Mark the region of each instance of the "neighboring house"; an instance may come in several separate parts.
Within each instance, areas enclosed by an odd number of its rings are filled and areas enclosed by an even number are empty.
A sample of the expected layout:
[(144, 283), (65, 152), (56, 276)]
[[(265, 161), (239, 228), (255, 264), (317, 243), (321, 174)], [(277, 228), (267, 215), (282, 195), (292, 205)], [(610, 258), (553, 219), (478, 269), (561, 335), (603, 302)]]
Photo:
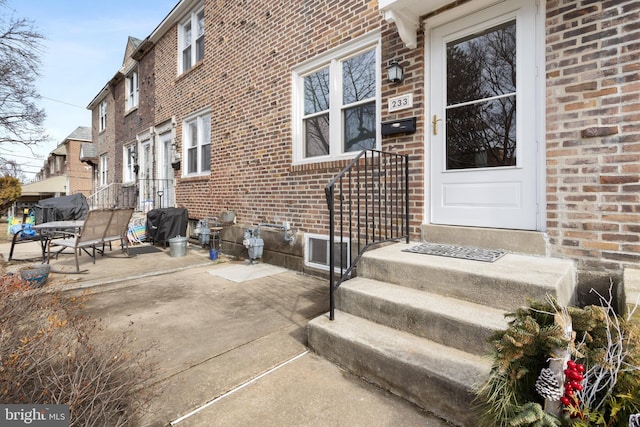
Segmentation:
[[(224, 211), (236, 211), (238, 224), (223, 237), (239, 252), (244, 228), (262, 223), (293, 225), (297, 242), (289, 248), (265, 245), (265, 259), (297, 269), (327, 269), (327, 211), (324, 187), (361, 149), (370, 148), (410, 155), (410, 236), (414, 241), (463, 226), (471, 235), (476, 228), (534, 231), (547, 241), (547, 255), (576, 260), (580, 282), (589, 285), (619, 278), (624, 268), (640, 261), (640, 182), (638, 36), (638, 7), (635, 1), (604, 2), (519, 0), (424, 1), (406, 0), (303, 2), (221, 2), (182, 0), (144, 41), (129, 38), (123, 67), (87, 107), (93, 111), (93, 139), (98, 148), (101, 185), (134, 183), (139, 186), (138, 207), (178, 206), (188, 208), (190, 219), (217, 217)], [(416, 118), (415, 132), (382, 134), (382, 123)], [(402, 81), (389, 82), (386, 69), (394, 60), (405, 70)], [(493, 246), (509, 245), (498, 232)]]
[(93, 168), (81, 161), (81, 155), (82, 147), (93, 144), (89, 127), (80, 126), (64, 139), (48, 156), (41, 170), (35, 177), (33, 182), (22, 186), (22, 194), (18, 202), (19, 207), (28, 206), (42, 199), (80, 193), (88, 197), (93, 193)]
[(137, 207), (141, 210), (147, 210), (152, 207), (159, 207), (158, 192), (164, 193), (164, 207), (173, 206), (173, 173), (160, 174), (157, 170), (154, 157), (158, 146), (150, 144), (158, 128), (154, 120), (154, 102), (153, 55), (147, 55), (139, 60), (134, 59), (134, 55), (140, 46), (141, 40), (129, 36), (122, 66), (88, 106), (92, 111), (93, 132), (97, 153), (97, 166), (98, 174), (96, 199), (93, 204), (114, 204), (115, 199), (119, 197), (117, 204)]

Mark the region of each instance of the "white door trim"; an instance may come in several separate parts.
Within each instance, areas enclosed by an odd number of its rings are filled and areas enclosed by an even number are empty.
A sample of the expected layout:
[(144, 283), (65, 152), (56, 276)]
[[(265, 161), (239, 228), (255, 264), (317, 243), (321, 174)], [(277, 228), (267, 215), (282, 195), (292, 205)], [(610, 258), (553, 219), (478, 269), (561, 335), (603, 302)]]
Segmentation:
[[(532, 92), (532, 96), (535, 100), (535, 118), (533, 128), (537, 148), (535, 162), (537, 162), (536, 169), (535, 196), (537, 207), (535, 223), (535, 229), (539, 231), (546, 231), (546, 175), (545, 118), (546, 109), (545, 100), (545, 57), (544, 53), (545, 39), (545, 14), (544, 5), (536, 0), (508, 0), (500, 3), (510, 5), (524, 4), (530, 7), (535, 7), (535, 32), (533, 44), (535, 49), (534, 61), (536, 70), (535, 77), (535, 87)], [(455, 8), (434, 17), (423, 22), (424, 27), (425, 43), (424, 47), (425, 69), (424, 91), (426, 100), (430, 100), (432, 95), (430, 91), (430, 77), (431, 66), (430, 62), (431, 54), (432, 30), (435, 28), (487, 8), (489, 2), (485, 1), (478, 8), (470, 9), (473, 2), (465, 3), (465, 7)], [(423, 207), (425, 223), (432, 223), (431, 162), (431, 108), (430, 103), (426, 101), (424, 110), (425, 130), (425, 150), (424, 175), (426, 180), (424, 188), (426, 202)]]

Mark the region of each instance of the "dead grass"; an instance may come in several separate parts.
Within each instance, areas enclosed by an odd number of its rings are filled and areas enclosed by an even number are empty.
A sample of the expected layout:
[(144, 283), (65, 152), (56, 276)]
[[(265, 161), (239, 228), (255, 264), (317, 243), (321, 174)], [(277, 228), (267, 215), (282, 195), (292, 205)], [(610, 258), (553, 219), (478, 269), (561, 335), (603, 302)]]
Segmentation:
[(84, 298), (66, 297), (60, 294), (31, 289), (14, 276), (3, 276), (0, 281), (0, 382), (0, 400), (4, 403), (53, 404), (68, 404), (70, 408), (70, 426), (115, 426), (134, 425), (152, 397), (140, 386), (152, 378), (155, 371), (154, 367), (149, 364), (147, 354), (150, 349), (135, 349), (133, 338), (127, 333), (106, 336), (99, 321), (89, 319), (83, 315)]

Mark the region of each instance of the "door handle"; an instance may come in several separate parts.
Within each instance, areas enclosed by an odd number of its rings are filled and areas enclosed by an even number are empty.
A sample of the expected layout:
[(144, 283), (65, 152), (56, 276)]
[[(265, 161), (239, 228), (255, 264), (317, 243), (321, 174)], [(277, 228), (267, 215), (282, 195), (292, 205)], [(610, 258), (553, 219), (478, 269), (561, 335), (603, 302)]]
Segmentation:
[(438, 133), (438, 122), (443, 120), (436, 117), (438, 116), (434, 114), (433, 117), (432, 121), (433, 129), (433, 135), (437, 135)]

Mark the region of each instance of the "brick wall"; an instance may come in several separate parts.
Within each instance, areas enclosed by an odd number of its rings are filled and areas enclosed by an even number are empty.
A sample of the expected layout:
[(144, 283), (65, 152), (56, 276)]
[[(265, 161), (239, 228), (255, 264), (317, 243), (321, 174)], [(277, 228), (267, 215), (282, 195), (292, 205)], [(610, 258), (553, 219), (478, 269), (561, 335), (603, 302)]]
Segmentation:
[[(408, 135), (394, 136), (385, 136), (382, 140), (382, 150), (396, 153), (408, 154), (410, 167), (409, 176), (409, 198), (410, 232), (412, 239), (416, 240), (420, 238), (420, 228), (424, 221), (425, 167), (425, 160), (424, 147), (425, 133), (424, 113), (425, 109), (424, 88), (424, 36), (422, 32), (418, 33), (417, 48), (413, 49), (407, 49), (402, 42), (394, 25), (385, 24), (381, 25), (383, 29), (382, 42), (382, 66), (383, 70), (382, 91), (382, 121), (388, 121), (412, 117), (416, 117), (416, 133)], [(387, 111), (388, 99), (399, 95), (411, 93), (413, 97), (413, 108), (391, 113)], [(390, 61), (396, 59), (404, 70), (404, 80), (399, 84), (389, 84), (386, 79), (386, 68)]]
[[(180, 179), (177, 188), (178, 205), (188, 208), (190, 217), (219, 216), (223, 210), (237, 210), (238, 222), (245, 224), (289, 221), (295, 229), (316, 232), (323, 231), (328, 223), (324, 186), (344, 166), (344, 162), (331, 162), (292, 168), (291, 89), (291, 72), (294, 66), (344, 42), (380, 28), (383, 23), (375, 3), (364, 1), (301, 2), (289, 0), (274, 4), (267, 2), (233, 2), (220, 7), (218, 2), (205, 1), (206, 41), (204, 62), (180, 77), (175, 76), (176, 52), (176, 32), (175, 28), (156, 44), (156, 124), (175, 114), (177, 125), (176, 133), (178, 144), (182, 143), (182, 117), (202, 108), (211, 107), (212, 127), (212, 170), (211, 177)], [(408, 138), (387, 138), (383, 144), (402, 148), (423, 138), (418, 134)], [(417, 179), (422, 183), (422, 167), (416, 165)], [(419, 86), (417, 75), (404, 84)], [(420, 219), (415, 219), (416, 230)], [(394, 94), (390, 89), (385, 96)], [(407, 56), (407, 63), (414, 60)]]
[(74, 140), (68, 140), (66, 144), (67, 153), (66, 157), (67, 167), (67, 172), (69, 179), (69, 184), (70, 188), (67, 190), (68, 194), (72, 194), (81, 193), (88, 197), (91, 195), (93, 189), (92, 174), (92, 168), (88, 165), (80, 161), (80, 150), (82, 141)]
[[(345, 165), (345, 161), (292, 166), (291, 70), (297, 65), (351, 39), (373, 31), (382, 32), (382, 75), (389, 61), (396, 58), (405, 69), (405, 80), (399, 85), (389, 85), (383, 77), (381, 108), (383, 121), (409, 117), (418, 117), (416, 134), (382, 137), (382, 150), (410, 154), (411, 226), (412, 239), (419, 239), (425, 203), (425, 115), (424, 83), (425, 79), (424, 34), (418, 33), (418, 49), (405, 49), (394, 27), (381, 19), (376, 2), (352, 1), (303, 2), (291, 0), (279, 2), (217, 2), (205, 0), (206, 45), (204, 61), (182, 75), (176, 77), (177, 29), (174, 25), (140, 62), (141, 104), (137, 113), (123, 119), (121, 133), (110, 137), (111, 127), (96, 140), (130, 140), (147, 127), (175, 118), (176, 140), (181, 151), (183, 117), (210, 107), (212, 122), (212, 173), (208, 177), (179, 179), (176, 190), (177, 204), (188, 209), (191, 218), (219, 216), (222, 211), (236, 209), (240, 226), (287, 221), (297, 230), (325, 234), (328, 220), (323, 187)], [(552, 255), (578, 260), (580, 271), (618, 275), (624, 266), (640, 262), (640, 173), (638, 53), (640, 7), (636, 1), (553, 0), (546, 2), (547, 150), (547, 227)], [(405, 93), (413, 93), (414, 108), (390, 114), (387, 110), (388, 98)], [(117, 105), (124, 106), (124, 88), (120, 88), (109, 110), (111, 125)]]
[[(138, 61), (139, 89), (139, 96), (138, 107), (127, 111), (126, 96), (126, 88), (127, 80), (125, 75), (111, 88), (114, 99), (114, 105), (116, 117), (115, 122), (115, 138), (113, 150), (116, 154), (114, 165), (114, 182), (123, 182), (123, 146), (135, 142), (138, 134), (154, 125), (155, 86), (154, 81), (154, 55), (152, 51)], [(132, 61), (130, 58), (127, 62)]]
[[(106, 153), (109, 157), (108, 174), (108, 182), (114, 182), (115, 178), (115, 170), (113, 164), (116, 153), (115, 149), (116, 131), (115, 123), (119, 120), (116, 116), (116, 109), (113, 92), (108, 92), (104, 99), (107, 103), (107, 119), (105, 129), (102, 131), (99, 130), (100, 106), (101, 101), (97, 103), (92, 111), (92, 140), (97, 142), (98, 157)], [(98, 172), (98, 179), (97, 184), (100, 185), (100, 166), (98, 158), (96, 168)]]
[(546, 42), (547, 80), (547, 189), (548, 230), (553, 255), (576, 259), (582, 272), (598, 272), (603, 275), (618, 276), (625, 265), (637, 265), (640, 258), (640, 62), (638, 58), (640, 33), (640, 3), (636, 1), (610, 1), (554, 0), (547, 2), (547, 38)]

